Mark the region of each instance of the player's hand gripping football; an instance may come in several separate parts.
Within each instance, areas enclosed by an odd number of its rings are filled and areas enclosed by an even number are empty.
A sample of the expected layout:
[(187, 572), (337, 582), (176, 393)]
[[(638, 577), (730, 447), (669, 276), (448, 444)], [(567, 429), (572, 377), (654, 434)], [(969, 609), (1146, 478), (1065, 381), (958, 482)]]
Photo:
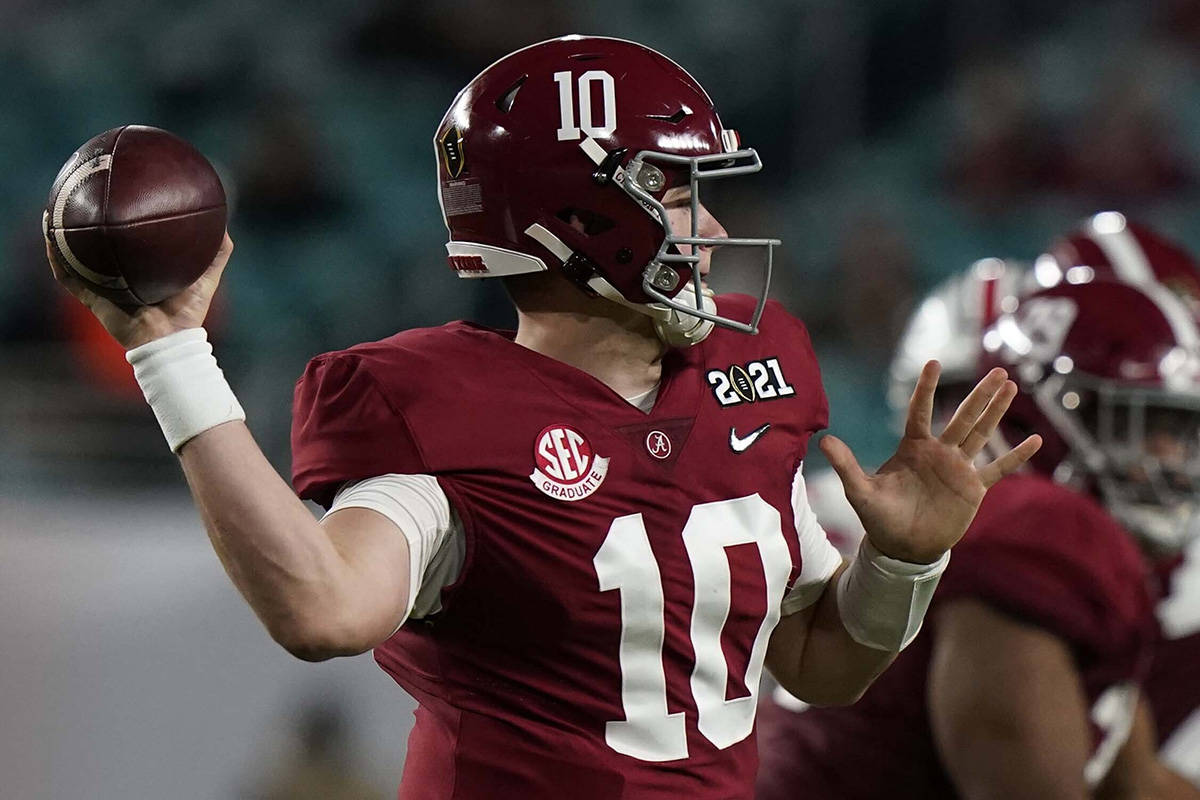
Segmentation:
[(933, 563), (961, 539), (973, 519), (987, 489), (1028, 460), (1041, 446), (1041, 436), (1033, 435), (984, 466), (977, 467), (974, 460), (988, 442), (1018, 390), (1002, 368), (993, 369), (976, 386), (959, 407), (939, 437), (932, 434), (931, 427), (934, 395), (941, 366), (936, 361), (929, 361), (922, 370), (908, 410), (905, 433), (895, 454), (872, 476), (865, 473), (846, 444), (831, 435), (823, 437), (820, 447), (841, 479), (847, 498), (859, 517), (872, 544), (885, 555), (913, 563)]
[(133, 307), (120, 306), (90, 290), (84, 283), (72, 275), (59, 261), (48, 240), (46, 244), (47, 257), (55, 279), (91, 311), (111, 335), (127, 350), (183, 329), (200, 327), (203, 323), (224, 269), (233, 250), (233, 243), (227, 232), (213, 260), (199, 279), (179, 293), (157, 304)]

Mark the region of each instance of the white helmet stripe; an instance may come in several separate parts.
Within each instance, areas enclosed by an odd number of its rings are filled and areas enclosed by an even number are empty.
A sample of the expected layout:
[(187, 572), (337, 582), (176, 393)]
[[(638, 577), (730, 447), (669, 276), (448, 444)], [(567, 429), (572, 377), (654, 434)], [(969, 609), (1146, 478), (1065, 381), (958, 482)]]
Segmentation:
[[(446, 250), (451, 259), (451, 264), (460, 278), (479, 278), (523, 274), (548, 270), (547, 266), (543, 260), (514, 250), (473, 242), (450, 241), (446, 243)], [(480, 260), (474, 264), (455, 263), (454, 258), (475, 257)]]
[(1200, 331), (1195, 318), (1185, 304), (1173, 292), (1155, 281), (1140, 287), (1156, 305), (1166, 318), (1179, 345), (1193, 351), (1200, 349)]
[(589, 136), (580, 143), (580, 147), (584, 152), (595, 164), (600, 165), (608, 155), (607, 151), (593, 138)]
[(1119, 279), (1125, 282), (1137, 285), (1142, 285), (1155, 281), (1155, 276), (1145, 253), (1128, 227), (1122, 225), (1119, 229), (1100, 231), (1093, 224), (1091, 237), (1100, 247), (1111, 264)]
[(573, 255), (573, 251), (558, 237), (539, 223), (533, 223), (523, 232), (541, 244), (564, 263)]

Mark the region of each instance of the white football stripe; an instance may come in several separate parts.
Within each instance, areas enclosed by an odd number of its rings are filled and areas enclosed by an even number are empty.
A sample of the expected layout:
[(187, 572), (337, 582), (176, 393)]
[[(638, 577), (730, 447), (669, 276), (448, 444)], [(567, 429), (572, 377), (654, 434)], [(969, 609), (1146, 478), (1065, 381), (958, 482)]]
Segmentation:
[(95, 272), (82, 263), (75, 255), (68, 244), (65, 232), (62, 228), (66, 205), (71, 195), (85, 179), (93, 174), (110, 168), (112, 159), (109, 153), (82, 164), (69, 176), (58, 192), (52, 212), (53, 225), (56, 242), (60, 251), (74, 271), (93, 283), (110, 288), (128, 289), (128, 285), (123, 277), (105, 275)]

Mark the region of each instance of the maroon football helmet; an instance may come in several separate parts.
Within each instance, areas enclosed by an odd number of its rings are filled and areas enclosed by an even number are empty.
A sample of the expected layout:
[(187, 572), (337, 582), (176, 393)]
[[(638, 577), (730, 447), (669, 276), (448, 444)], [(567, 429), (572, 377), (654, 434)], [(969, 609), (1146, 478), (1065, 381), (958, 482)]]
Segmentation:
[(998, 364), (1007, 368), (1022, 389), (1000, 425), (1000, 434), (1008, 442), (1020, 441), (1031, 432), (1042, 434), (1044, 445), (1031, 461), (1033, 468), (1063, 482), (1098, 494), (1110, 511), (1134, 532), (1161, 549), (1176, 550), (1197, 533), (1196, 497), (1200, 487), (1200, 330), (1196, 318), (1180, 297), (1154, 281), (1141, 285), (1097, 280), (1078, 283), (1063, 283), (1020, 299), (1015, 311), (1001, 315), (983, 335), (984, 368)]
[(1045, 288), (1065, 281), (1069, 283), (1090, 280), (1115, 280), (1126, 283), (1143, 284), (1150, 281), (1161, 283), (1182, 297), (1195, 310), (1200, 309), (1200, 268), (1186, 250), (1143, 225), (1127, 220), (1123, 214), (1115, 211), (1104, 211), (1096, 214), (1084, 221), (1076, 229), (1052, 242), (1048, 249), (1035, 263), (1035, 273), (1038, 283)]
[[(670, 345), (692, 344), (706, 336), (714, 323), (754, 334), (765, 302), (775, 239), (704, 238), (697, 231), (700, 180), (758, 172), (762, 165), (754, 149), (741, 149), (737, 134), (723, 126), (708, 95), (685, 70), (663, 55), (636, 43), (601, 37), (567, 36), (526, 47), (495, 62), (469, 83), (454, 100), (435, 133), (440, 203), (449, 234), (449, 264), (462, 277), (487, 277), (556, 270), (583, 289), (653, 317), (660, 336)], [(748, 321), (721, 316), (696, 269), (696, 246), (765, 247), (759, 303)], [(673, 231), (661, 199), (672, 186), (690, 188), (692, 230)]]
[(1001, 314), (1016, 308), (1019, 297), (1036, 289), (1028, 263), (991, 257), (974, 261), (964, 272), (956, 273), (933, 288), (912, 313), (899, 340), (889, 368), (887, 398), (896, 431), (903, 432), (909, 403), (925, 363), (935, 358), (941, 364), (935, 418), (952, 409), (967, 395), (978, 379), (982, 333)]

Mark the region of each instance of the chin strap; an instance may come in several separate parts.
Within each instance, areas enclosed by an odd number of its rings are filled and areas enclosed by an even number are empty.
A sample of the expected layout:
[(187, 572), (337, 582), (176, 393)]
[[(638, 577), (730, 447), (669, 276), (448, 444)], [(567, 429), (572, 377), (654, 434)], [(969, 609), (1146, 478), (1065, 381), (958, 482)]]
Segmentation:
[[(650, 317), (653, 322), (656, 335), (668, 347), (688, 347), (703, 341), (715, 327), (713, 322), (658, 303), (635, 303), (628, 300), (603, 277), (595, 276), (587, 282), (588, 287), (606, 299)], [(711, 313), (717, 312), (712, 290), (704, 289), (702, 295), (702, 310)], [(675, 297), (683, 302), (690, 304), (697, 303), (693, 285), (687, 284)]]
[[(689, 347), (702, 341), (712, 332), (714, 322), (678, 310), (659, 303), (636, 303), (628, 300), (610, 283), (600, 275), (594, 275), (586, 281), (586, 287), (605, 299), (652, 318), (657, 337), (669, 348)], [(552, 232), (537, 222), (525, 229), (526, 234), (537, 241), (562, 261), (564, 265), (573, 257), (574, 251)], [(688, 282), (675, 297), (686, 304), (696, 305), (701, 309), (712, 314), (716, 314), (716, 306), (711, 289), (704, 289), (698, 305), (693, 285)]]

